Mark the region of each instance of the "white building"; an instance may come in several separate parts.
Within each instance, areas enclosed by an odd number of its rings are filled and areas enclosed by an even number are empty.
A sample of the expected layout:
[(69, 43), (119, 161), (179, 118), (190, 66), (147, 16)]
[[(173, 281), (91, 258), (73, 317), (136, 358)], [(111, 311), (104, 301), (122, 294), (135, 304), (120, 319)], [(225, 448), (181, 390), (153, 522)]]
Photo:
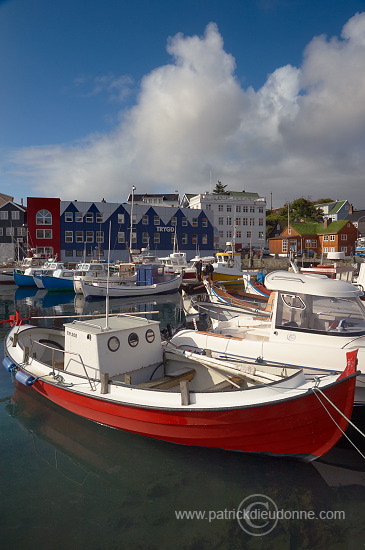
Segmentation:
[(264, 247), (266, 239), (266, 198), (260, 197), (257, 193), (229, 191), (228, 194), (224, 194), (204, 193), (196, 195), (185, 195), (182, 203), (188, 203), (190, 208), (195, 209), (202, 209), (205, 211), (212, 211), (214, 215), (214, 224), (217, 234), (215, 245), (216, 249), (224, 249), (228, 241), (234, 242), (237, 250), (248, 247)]

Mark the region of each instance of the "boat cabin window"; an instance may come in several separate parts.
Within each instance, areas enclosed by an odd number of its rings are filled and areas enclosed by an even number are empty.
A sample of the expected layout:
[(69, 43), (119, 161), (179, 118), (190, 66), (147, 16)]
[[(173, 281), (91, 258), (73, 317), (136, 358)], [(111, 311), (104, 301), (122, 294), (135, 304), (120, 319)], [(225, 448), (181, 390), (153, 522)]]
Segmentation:
[(361, 335), (365, 335), (365, 308), (360, 300), (356, 298), (340, 298), (317, 296), (295, 293), (287, 293), (281, 292), (278, 299), (275, 322), (275, 327), (280, 329), (318, 333), (340, 336)]

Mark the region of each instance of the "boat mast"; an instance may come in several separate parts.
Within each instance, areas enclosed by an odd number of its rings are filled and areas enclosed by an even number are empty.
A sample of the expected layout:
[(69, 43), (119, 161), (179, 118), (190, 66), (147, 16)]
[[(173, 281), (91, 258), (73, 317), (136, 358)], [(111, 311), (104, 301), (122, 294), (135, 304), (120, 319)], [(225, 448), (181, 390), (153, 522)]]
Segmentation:
[(107, 330), (108, 326), (109, 306), (109, 287), (110, 267), (110, 258), (111, 238), (111, 220), (109, 223), (108, 249), (107, 270), (107, 275), (106, 296), (106, 323), (105, 327)]
[(133, 218), (134, 198), (134, 191), (136, 190), (136, 186), (132, 186), (132, 199), (131, 203), (130, 222), (130, 231), (129, 248), (130, 262), (131, 260), (132, 240)]

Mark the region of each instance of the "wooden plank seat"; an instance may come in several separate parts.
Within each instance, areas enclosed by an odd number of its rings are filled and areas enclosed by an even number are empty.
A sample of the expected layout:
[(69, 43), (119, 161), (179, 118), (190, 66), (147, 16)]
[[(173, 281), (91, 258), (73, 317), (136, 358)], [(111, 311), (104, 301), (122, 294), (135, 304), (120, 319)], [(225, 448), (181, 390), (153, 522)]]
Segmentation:
[(139, 384), (138, 387), (148, 389), (161, 389), (165, 390), (179, 385), (182, 380), (191, 381), (195, 375), (196, 369), (182, 368), (160, 378), (147, 382)]

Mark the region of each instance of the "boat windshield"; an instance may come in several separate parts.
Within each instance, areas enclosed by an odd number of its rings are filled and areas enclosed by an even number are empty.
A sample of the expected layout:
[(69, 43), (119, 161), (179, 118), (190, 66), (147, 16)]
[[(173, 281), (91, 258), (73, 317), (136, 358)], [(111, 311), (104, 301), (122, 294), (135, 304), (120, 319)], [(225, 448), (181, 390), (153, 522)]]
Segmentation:
[(340, 298), (317, 296), (295, 293), (290, 293), (280, 292), (278, 298), (275, 323), (276, 328), (334, 335), (340, 336), (361, 335), (365, 335), (365, 308), (361, 301), (357, 298)]

